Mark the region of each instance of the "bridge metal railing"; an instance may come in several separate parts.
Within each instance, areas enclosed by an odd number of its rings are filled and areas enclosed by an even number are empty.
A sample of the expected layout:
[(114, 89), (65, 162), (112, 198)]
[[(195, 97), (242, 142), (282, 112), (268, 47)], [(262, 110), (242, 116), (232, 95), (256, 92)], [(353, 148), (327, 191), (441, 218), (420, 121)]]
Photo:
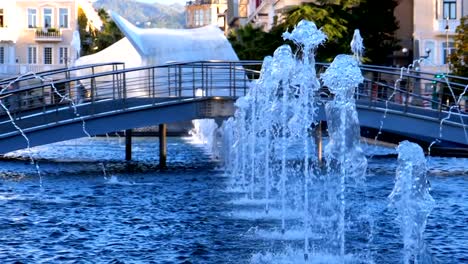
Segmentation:
[[(356, 88), (356, 98), (361, 106), (392, 108), (405, 113), (416, 110), (424, 110), (424, 114), (431, 118), (456, 120), (464, 126), (468, 125), (468, 78), (444, 74), (439, 74), (410, 70), (403, 68), (388, 67), (371, 65), (362, 65), (361, 68), (364, 78), (364, 83)], [(323, 64), (319, 63), (317, 66), (317, 71), (319, 75), (325, 71), (329, 64)], [(322, 89), (327, 93), (326, 86)]]
[[(198, 61), (196, 62), (170, 63), (164, 65), (148, 66), (126, 69), (122, 63), (109, 63), (89, 65), (26, 75), (0, 81), (1, 92), (0, 99), (15, 120), (22, 120), (40, 115), (47, 116), (44, 120), (44, 124), (61, 122), (66, 118), (76, 118), (108, 111), (124, 111), (132, 108), (154, 105), (162, 102), (177, 101), (210, 96), (236, 97), (244, 95), (248, 91), (251, 81), (259, 78), (261, 61)], [(424, 109), (429, 110), (419, 114), (431, 114), (430, 118), (443, 119), (459, 123), (465, 128), (468, 121), (465, 98), (467, 91), (468, 78), (445, 75), (437, 76), (431, 73), (368, 65), (362, 65), (361, 69), (366, 81), (356, 89), (356, 94), (359, 104), (369, 107), (390, 107), (403, 113), (418, 113), (413, 109)], [(2, 106), (0, 110), (0, 125), (10, 122)], [(329, 64), (317, 64), (317, 71), (319, 75), (327, 68)], [(61, 112), (64, 108), (76, 114), (71, 116), (64, 116)], [(330, 96), (325, 87), (321, 92)], [(0, 135), (4, 132), (0, 126)]]
[(259, 73), (255, 70), (259, 63), (247, 61), (234, 61), (230, 62), (222, 61), (197, 61), (199, 62), (173, 63), (157, 66), (150, 66), (127, 69), (120, 63), (90, 65), (72, 68), (26, 75), (0, 81), (1, 90), (0, 99), (4, 107), (0, 107), (0, 125), (9, 122), (9, 117), (5, 114), (7, 109), (14, 120), (23, 120), (41, 115), (48, 117), (44, 119), (44, 124), (62, 122), (66, 117), (62, 114), (63, 110), (75, 112), (75, 116), (68, 116), (68, 118), (80, 118), (106, 111), (121, 111), (134, 107), (139, 107), (164, 102), (183, 100), (190, 98), (213, 96), (234, 97), (244, 95), (247, 91), (251, 80), (258, 78)]

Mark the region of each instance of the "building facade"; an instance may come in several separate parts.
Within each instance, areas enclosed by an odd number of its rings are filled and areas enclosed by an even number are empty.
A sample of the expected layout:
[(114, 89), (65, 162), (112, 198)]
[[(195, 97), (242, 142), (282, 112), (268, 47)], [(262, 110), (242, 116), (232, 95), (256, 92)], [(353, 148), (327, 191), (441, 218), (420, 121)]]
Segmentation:
[(234, 28), (248, 23), (252, 23), (266, 31), (270, 30), (276, 21), (281, 21), (283, 12), (292, 7), (302, 4), (303, 3), (312, 2), (315, 0), (228, 0), (228, 25)]
[(205, 26), (210, 25), (215, 25), (219, 27), (223, 32), (227, 32), (226, 18), (227, 8), (227, 0), (197, 0), (193, 1), (188, 1), (185, 8), (186, 14), (186, 28), (196, 28)]
[(468, 0), (413, 0), (413, 19), (414, 59), (422, 58), (426, 58), (420, 65), (421, 70), (432, 72), (449, 72), (449, 63), (448, 58), (455, 48), (454, 41), (455, 31), (460, 22), (460, 18), (468, 15)]
[(71, 44), (73, 37), (73, 32), (77, 30), (77, 20), (78, 0), (10, 0), (8, 1), (0, 1), (0, 77), (6, 77), (32, 71), (35, 72), (64, 67), (72, 63), (77, 57), (77, 52)]

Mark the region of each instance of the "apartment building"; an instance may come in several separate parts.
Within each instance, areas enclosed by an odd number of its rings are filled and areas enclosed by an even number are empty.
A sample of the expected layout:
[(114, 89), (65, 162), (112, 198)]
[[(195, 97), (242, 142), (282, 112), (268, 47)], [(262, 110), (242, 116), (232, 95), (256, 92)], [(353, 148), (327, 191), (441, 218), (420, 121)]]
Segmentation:
[(284, 11), (292, 7), (302, 4), (303, 3), (312, 2), (315, 0), (228, 0), (228, 25), (232, 27), (237, 27), (248, 23), (252, 23), (263, 28), (266, 31), (270, 30), (275, 23), (275, 19), (279, 21), (282, 19), (282, 15)]
[(226, 16), (227, 10), (227, 0), (197, 0), (186, 2), (186, 8), (185, 6), (186, 16), (186, 28), (195, 28), (202, 27), (208, 25), (215, 25), (219, 27), (222, 31), (227, 32)]
[(6, 77), (32, 71), (42, 71), (56, 68), (65, 67), (73, 62), (77, 57), (76, 50), (71, 44), (73, 37), (73, 32), (77, 30), (77, 16), (78, 0), (10, 0), (8, 1), (0, 1), (0, 78)]
[(448, 58), (455, 48), (454, 41), (455, 31), (460, 22), (460, 18), (468, 15), (468, 0), (413, 0), (414, 11), (413, 16), (414, 59), (423, 58), (427, 57), (420, 65), (421, 70), (433, 72), (449, 72), (449, 63)]

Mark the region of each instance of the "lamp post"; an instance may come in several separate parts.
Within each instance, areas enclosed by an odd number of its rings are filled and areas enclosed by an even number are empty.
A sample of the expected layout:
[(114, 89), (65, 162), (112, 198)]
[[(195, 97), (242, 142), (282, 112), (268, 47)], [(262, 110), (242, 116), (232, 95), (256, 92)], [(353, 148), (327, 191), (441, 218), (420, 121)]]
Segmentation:
[(447, 51), (446, 64), (447, 64), (446, 73), (448, 74), (450, 70), (450, 63), (449, 59), (451, 54), (451, 50), (449, 44), (449, 21), (447, 17), (446, 22), (445, 30), (446, 36), (446, 47), (445, 47)]
[(422, 60), (425, 60), (429, 58), (430, 56), (431, 50), (430, 48), (426, 48), (425, 51), (425, 55), (420, 55), (418, 59), (414, 62), (414, 69), (417, 76), (416, 80), (415, 78), (414, 90), (413, 92), (416, 96), (414, 104), (416, 104), (418, 105), (422, 103), (418, 98), (421, 96), (422, 92), (421, 82), (419, 78), (421, 69), (421, 64)]

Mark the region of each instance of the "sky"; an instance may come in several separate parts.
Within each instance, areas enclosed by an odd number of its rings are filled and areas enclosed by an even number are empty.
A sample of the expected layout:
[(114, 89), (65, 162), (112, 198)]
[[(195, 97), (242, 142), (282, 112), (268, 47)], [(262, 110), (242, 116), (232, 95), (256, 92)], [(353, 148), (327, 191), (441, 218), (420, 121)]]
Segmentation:
[(151, 3), (157, 2), (160, 3), (167, 4), (178, 3), (184, 5), (185, 5), (185, 3), (189, 0), (137, 0), (138, 2)]

